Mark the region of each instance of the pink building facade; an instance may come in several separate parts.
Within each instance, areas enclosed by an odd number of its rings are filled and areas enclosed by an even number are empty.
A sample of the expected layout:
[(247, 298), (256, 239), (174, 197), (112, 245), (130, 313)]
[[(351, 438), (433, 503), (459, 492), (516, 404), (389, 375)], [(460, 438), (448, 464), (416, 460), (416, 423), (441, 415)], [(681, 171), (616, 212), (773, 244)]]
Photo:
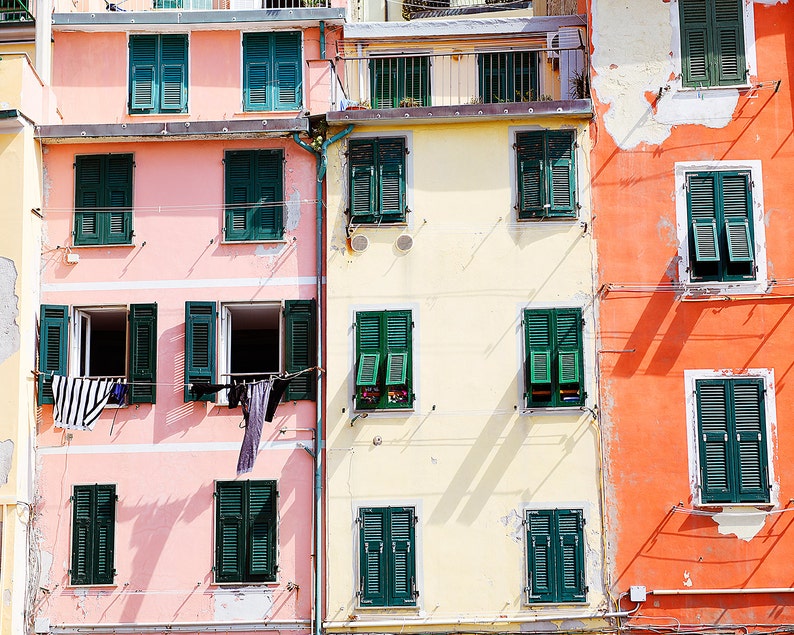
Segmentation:
[[(318, 301), (316, 157), (294, 141), (309, 132), (308, 112), (321, 113), (332, 107), (332, 80), (325, 50), (331, 51), (344, 10), (330, 7), (191, 11), (113, 11), (53, 14), (53, 85), (63, 123), (38, 129), (44, 146), (45, 222), (43, 250), (36, 528), (40, 575), (36, 619), (37, 632), (185, 632), (310, 632), (316, 612), (317, 466), (317, 408)], [(50, 377), (55, 375), (128, 385), (122, 406), (112, 397), (90, 430), (56, 426)], [(229, 389), (201, 398), (190, 388), (196, 384), (246, 384), (253, 423), (266, 400), (251, 385), (304, 370), (287, 388), (271, 422), (264, 422), (253, 469), (238, 476), (238, 457), (246, 430), (242, 407), (229, 408)], [(80, 402), (73, 395), (61, 408), (64, 413)]]

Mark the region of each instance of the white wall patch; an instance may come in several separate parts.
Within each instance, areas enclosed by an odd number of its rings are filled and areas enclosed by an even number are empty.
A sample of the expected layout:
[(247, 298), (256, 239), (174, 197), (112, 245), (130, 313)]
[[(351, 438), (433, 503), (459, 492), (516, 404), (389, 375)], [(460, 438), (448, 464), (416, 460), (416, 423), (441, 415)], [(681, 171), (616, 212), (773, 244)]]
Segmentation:
[(250, 588), (218, 589), (213, 593), (214, 607), (214, 620), (221, 622), (229, 622), (237, 620), (250, 621), (266, 620), (274, 603), (272, 590), (252, 587)]
[(764, 525), (768, 514), (762, 510), (741, 508), (733, 508), (725, 507), (723, 511), (714, 515), (713, 520), (718, 524), (718, 532), (722, 535), (734, 535), (738, 538), (748, 542), (760, 532)]

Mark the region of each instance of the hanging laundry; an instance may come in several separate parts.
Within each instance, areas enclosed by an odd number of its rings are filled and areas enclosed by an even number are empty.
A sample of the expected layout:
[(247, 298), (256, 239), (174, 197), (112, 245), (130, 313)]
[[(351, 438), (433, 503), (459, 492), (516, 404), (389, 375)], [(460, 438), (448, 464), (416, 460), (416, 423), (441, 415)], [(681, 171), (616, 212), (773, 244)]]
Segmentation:
[(114, 403), (119, 406), (125, 406), (129, 387), (126, 383), (126, 380), (117, 382), (112, 388), (111, 395)]
[(249, 391), (250, 385), (243, 383), (234, 384), (229, 387), (228, 398), (228, 407), (231, 409), (235, 408), (239, 405), (242, 407), (244, 419), (247, 425), (249, 417)]
[(252, 471), (258, 451), (261, 437), (263, 423), (265, 418), (272, 386), (272, 381), (259, 381), (248, 386), (247, 396), (249, 412), (243, 440), (237, 464), (237, 474), (240, 475)]
[(53, 413), (55, 426), (68, 429), (79, 430), (91, 430), (109, 399), (116, 381), (111, 379), (99, 379), (75, 378), (53, 375), (52, 386), (54, 401), (54, 408)]
[(220, 384), (198, 383), (193, 383), (190, 387), (191, 394), (198, 399), (209, 394), (214, 394), (224, 389), (231, 387), (231, 384)]
[(276, 377), (272, 380), (273, 384), (269, 395), (268, 400), (265, 417), (265, 422), (272, 422), (276, 409), (280, 402), (283, 395), (294, 376), (295, 375), (285, 378)]

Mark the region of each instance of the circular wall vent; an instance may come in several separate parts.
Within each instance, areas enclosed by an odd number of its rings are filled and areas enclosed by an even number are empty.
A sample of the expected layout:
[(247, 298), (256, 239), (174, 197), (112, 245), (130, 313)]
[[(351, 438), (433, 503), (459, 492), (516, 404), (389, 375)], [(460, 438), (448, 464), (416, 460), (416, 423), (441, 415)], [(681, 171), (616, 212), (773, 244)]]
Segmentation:
[(397, 237), (395, 245), (397, 249), (402, 252), (405, 253), (411, 250), (413, 246), (414, 242), (413, 238), (411, 235), (404, 233)]
[(357, 234), (352, 236), (350, 240), (350, 245), (352, 250), (357, 253), (361, 253), (367, 250), (369, 246), (369, 240), (367, 236), (362, 234)]

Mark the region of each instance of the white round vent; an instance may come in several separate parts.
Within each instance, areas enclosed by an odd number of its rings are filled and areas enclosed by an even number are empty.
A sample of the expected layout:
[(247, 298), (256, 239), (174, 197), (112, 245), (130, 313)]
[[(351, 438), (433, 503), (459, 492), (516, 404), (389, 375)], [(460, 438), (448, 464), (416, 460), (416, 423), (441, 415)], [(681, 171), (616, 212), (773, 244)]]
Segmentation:
[(398, 250), (405, 253), (411, 250), (413, 246), (414, 242), (413, 237), (406, 233), (399, 235), (396, 240), (395, 245)]
[(361, 253), (367, 250), (369, 246), (369, 240), (367, 236), (363, 234), (356, 234), (350, 238), (350, 246), (353, 251), (357, 253)]

